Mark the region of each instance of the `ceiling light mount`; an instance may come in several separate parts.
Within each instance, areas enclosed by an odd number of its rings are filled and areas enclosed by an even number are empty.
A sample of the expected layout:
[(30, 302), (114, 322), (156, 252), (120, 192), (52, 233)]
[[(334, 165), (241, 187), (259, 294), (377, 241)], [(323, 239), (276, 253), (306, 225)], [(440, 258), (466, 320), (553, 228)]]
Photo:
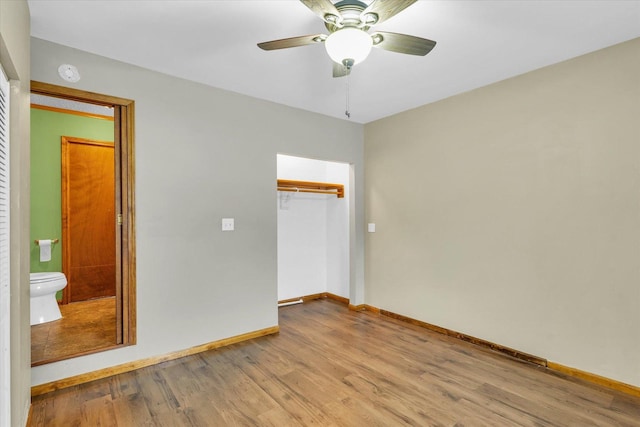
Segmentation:
[(358, 0), (342, 0), (334, 5), (336, 10), (338, 11), (340, 15), (338, 19), (332, 20), (325, 19), (325, 27), (332, 33), (342, 28), (351, 27), (359, 28), (365, 30), (365, 31), (369, 29), (369, 25), (367, 21), (363, 20), (363, 11), (367, 8), (366, 4)]

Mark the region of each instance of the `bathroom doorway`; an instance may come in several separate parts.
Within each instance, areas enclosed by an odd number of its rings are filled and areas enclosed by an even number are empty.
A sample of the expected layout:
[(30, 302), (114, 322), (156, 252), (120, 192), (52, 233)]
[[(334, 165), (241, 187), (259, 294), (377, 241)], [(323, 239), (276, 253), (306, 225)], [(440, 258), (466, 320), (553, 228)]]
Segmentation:
[[(62, 269), (67, 277), (69, 284), (61, 303), (62, 319), (32, 327), (32, 366), (39, 365), (128, 345), (135, 344), (135, 281), (133, 120), (134, 101), (37, 82), (31, 82), (32, 102), (32, 127), (38, 125), (39, 115), (55, 113), (48, 123), (47, 128), (57, 127), (68, 115), (83, 116), (83, 125), (88, 125), (87, 117), (111, 120), (107, 137), (83, 138), (79, 130), (70, 135), (61, 130), (57, 147), (58, 173), (57, 187), (61, 195), (58, 202), (58, 219), (60, 246), (53, 248), (53, 253), (64, 254), (64, 267), (49, 265), (42, 268)], [(90, 316), (96, 316), (107, 326), (102, 328), (103, 338), (96, 340), (94, 331), (88, 328), (96, 323), (89, 320)], [(87, 210), (87, 206), (100, 204), (104, 205), (100, 209), (100, 218), (95, 216), (96, 211)], [(43, 205), (32, 202), (32, 222)], [(32, 241), (39, 238), (58, 238), (51, 233), (36, 237), (32, 223)], [(85, 234), (84, 241), (69, 241), (69, 235)], [(94, 113), (90, 106), (108, 111), (107, 116)], [(87, 226), (97, 221), (101, 223), (100, 230)], [(40, 171), (36, 167), (32, 172), (32, 183)], [(46, 336), (48, 352), (39, 340)], [(32, 132), (32, 146), (39, 134)], [(101, 186), (96, 180), (96, 172), (101, 176)], [(32, 272), (34, 272), (33, 251), (38, 249), (32, 247)], [(33, 105), (35, 100), (47, 105)], [(32, 157), (40, 155), (32, 149)], [(69, 188), (75, 188), (74, 193), (69, 193)]]

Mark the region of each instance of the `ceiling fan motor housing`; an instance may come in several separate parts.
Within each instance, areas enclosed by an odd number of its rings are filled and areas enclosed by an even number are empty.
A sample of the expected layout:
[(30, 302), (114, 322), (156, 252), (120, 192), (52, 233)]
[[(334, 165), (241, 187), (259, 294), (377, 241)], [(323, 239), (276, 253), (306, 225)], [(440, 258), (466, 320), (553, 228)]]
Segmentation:
[(367, 31), (377, 20), (377, 15), (374, 13), (370, 13), (363, 17), (361, 15), (363, 11), (367, 8), (368, 5), (358, 0), (342, 0), (334, 5), (336, 9), (340, 12), (341, 17), (325, 16), (325, 27), (332, 33), (346, 27), (352, 27)]

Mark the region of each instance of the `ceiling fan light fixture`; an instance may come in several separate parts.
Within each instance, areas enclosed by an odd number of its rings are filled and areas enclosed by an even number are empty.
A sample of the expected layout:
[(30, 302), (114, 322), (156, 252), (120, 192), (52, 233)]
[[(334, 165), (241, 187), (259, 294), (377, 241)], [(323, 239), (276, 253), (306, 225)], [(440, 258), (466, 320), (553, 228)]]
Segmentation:
[(373, 42), (371, 36), (364, 31), (357, 28), (352, 28), (348, 27), (339, 30), (329, 35), (325, 41), (325, 47), (328, 54), (334, 62), (341, 64), (345, 64), (345, 60), (349, 62), (353, 61), (353, 65), (360, 63), (367, 58), (372, 48)]

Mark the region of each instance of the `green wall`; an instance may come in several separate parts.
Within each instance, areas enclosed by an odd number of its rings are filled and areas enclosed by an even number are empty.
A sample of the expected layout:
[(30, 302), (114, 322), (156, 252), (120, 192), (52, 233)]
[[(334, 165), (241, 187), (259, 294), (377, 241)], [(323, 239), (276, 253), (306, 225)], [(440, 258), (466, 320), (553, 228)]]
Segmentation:
[[(70, 136), (105, 141), (113, 141), (114, 131), (114, 125), (113, 121), (51, 111), (31, 108), (31, 178), (30, 263), (31, 272), (62, 271), (61, 176), (61, 136)], [(39, 262), (39, 249), (33, 240), (40, 239), (56, 239), (60, 239), (60, 243), (52, 245), (52, 258), (50, 262)]]

